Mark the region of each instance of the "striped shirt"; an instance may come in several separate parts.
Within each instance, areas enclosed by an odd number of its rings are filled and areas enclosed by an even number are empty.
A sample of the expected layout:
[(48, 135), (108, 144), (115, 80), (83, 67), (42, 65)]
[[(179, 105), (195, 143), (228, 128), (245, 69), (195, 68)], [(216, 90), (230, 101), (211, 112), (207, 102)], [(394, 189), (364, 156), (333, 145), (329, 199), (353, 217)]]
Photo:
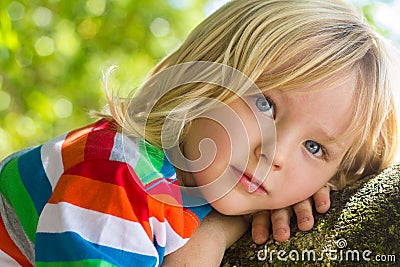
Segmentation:
[(91, 125), (68, 133), (37, 147), (15, 153), (3, 161), (0, 166), (0, 266), (160, 266), (164, 257), (185, 244), (203, 219), (212, 210), (209, 205), (194, 207), (185, 207), (184, 201), (185, 195), (181, 192), (176, 176), (175, 169), (161, 150), (138, 138), (128, 138), (122, 135), (110, 121), (103, 119)]

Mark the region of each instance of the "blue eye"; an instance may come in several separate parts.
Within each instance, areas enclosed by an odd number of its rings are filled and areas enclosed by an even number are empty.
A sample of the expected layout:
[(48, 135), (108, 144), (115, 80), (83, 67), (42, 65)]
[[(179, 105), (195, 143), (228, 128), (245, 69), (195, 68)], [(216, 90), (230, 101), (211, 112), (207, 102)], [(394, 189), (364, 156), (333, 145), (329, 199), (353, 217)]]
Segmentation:
[(269, 99), (263, 96), (264, 97), (257, 97), (256, 100), (256, 106), (260, 111), (273, 118), (274, 116), (274, 103)]
[(314, 141), (308, 140), (304, 143), (304, 145), (309, 152), (314, 155), (318, 156), (322, 156), (322, 149), (320, 144)]

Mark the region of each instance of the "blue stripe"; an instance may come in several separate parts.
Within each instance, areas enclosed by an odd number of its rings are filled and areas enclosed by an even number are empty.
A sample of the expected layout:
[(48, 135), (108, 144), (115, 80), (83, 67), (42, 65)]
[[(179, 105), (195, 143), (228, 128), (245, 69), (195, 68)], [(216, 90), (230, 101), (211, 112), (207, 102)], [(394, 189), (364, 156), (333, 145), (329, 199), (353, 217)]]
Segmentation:
[(167, 180), (164, 178), (159, 178), (159, 180), (153, 184), (149, 186), (146, 186), (146, 190), (148, 191), (158, 186), (159, 184), (164, 183), (168, 184), (169, 185), (174, 183), (177, 179), (175, 178), (171, 180)]
[(23, 183), (35, 206), (37, 213), (40, 214), (45, 204), (46, 204), (52, 193), (52, 188), (50, 183), (45, 172), (41, 159), (41, 146), (40, 146), (33, 149), (20, 157), (18, 163), (18, 169)]
[(159, 256), (159, 265), (160, 267), (164, 259), (165, 251), (165, 247), (160, 246), (157, 241), (156, 238), (156, 236), (154, 236), (154, 244), (156, 249)]
[(165, 155), (162, 167), (160, 171), (163, 175), (165, 177), (169, 177), (173, 176), (176, 172), (174, 167), (173, 166), (169, 161), (167, 157)]
[(139, 179), (143, 182), (151, 178), (152, 177), (157, 175), (158, 177), (156, 178), (159, 178), (160, 174), (159, 176), (159, 172), (155, 171), (152, 172), (145, 176)]
[(212, 208), (210, 204), (204, 204), (206, 205), (196, 206), (187, 207), (187, 209), (191, 210), (194, 214), (195, 213), (198, 218), (199, 218), (200, 222), (203, 220), (206, 215), (211, 212)]
[(103, 260), (118, 266), (155, 266), (157, 261), (156, 257), (133, 253), (111, 247), (103, 246), (90, 242), (84, 239), (79, 235), (73, 232), (65, 232), (61, 233), (37, 233), (35, 248), (35, 261), (40, 262), (78, 261), (81, 260), (92, 259)]
[[(201, 196), (196, 196), (199, 195), (197, 192), (194, 193), (189, 191), (186, 187), (182, 187), (180, 188), (182, 199), (182, 206), (185, 207), (189, 208), (194, 212), (196, 213), (195, 210), (196, 207), (200, 207), (209, 205), (209, 204), (206, 199), (205, 199)], [(203, 214), (203, 209), (199, 209), (199, 215)], [(205, 209), (204, 212), (208, 212), (207, 213), (212, 209), (210, 207), (210, 210)], [(197, 193), (197, 195), (193, 195), (196, 194)]]

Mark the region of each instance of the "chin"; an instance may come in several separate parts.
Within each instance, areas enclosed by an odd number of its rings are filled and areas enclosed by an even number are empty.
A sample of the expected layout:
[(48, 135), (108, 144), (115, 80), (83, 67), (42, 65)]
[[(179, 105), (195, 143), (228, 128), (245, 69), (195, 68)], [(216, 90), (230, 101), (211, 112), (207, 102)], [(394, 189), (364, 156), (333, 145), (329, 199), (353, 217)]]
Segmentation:
[(213, 208), (220, 213), (224, 215), (231, 215), (229, 216), (238, 215), (243, 215), (251, 213), (252, 211), (246, 209), (240, 205), (232, 205), (232, 203), (228, 203), (228, 201), (224, 201), (218, 200), (211, 203), (210, 203)]

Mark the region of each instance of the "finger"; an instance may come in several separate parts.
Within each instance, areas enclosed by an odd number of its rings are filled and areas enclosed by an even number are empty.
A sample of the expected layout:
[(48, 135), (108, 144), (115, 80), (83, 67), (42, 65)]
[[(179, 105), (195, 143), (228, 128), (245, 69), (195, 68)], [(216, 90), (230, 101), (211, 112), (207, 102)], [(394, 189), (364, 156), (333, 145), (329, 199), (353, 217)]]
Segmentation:
[(290, 220), (292, 213), (292, 209), (293, 208), (290, 207), (286, 208), (277, 210), (273, 210), (271, 213), (271, 220), (273, 232), (274, 239), (277, 241), (282, 242), (288, 240), (290, 236)]
[(298, 228), (303, 231), (307, 231), (311, 229), (312, 228), (314, 224), (314, 220), (312, 208), (313, 208), (311, 198), (309, 198), (305, 200), (294, 205), (293, 208), (295, 212), (297, 219)]
[(330, 201), (330, 186), (328, 185), (326, 185), (313, 195), (313, 197), (315, 205), (317, 212), (322, 213), (324, 213), (328, 211), (330, 207), (331, 202)]
[(250, 224), (251, 223), (253, 218), (253, 214), (246, 214), (244, 215), (243, 216), (243, 217), (245, 221), (245, 222)]
[(262, 244), (266, 242), (268, 238), (269, 234), (271, 215), (270, 216), (270, 211), (266, 210), (254, 214), (253, 216), (252, 225), (252, 235), (253, 241), (257, 244)]

